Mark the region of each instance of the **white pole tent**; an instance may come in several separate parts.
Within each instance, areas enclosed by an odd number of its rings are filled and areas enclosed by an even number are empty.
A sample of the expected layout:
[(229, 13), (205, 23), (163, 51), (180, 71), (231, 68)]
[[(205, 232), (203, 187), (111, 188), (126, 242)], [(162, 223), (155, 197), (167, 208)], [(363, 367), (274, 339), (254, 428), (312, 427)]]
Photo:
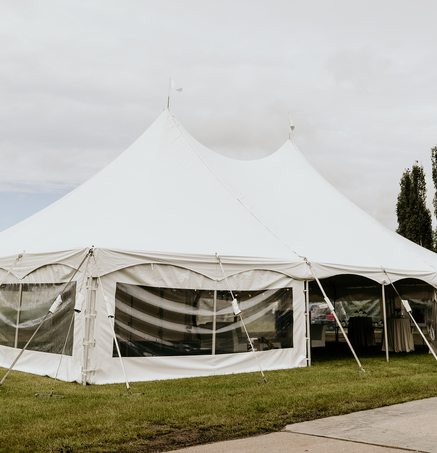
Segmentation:
[[(62, 291), (62, 302), (57, 310), (49, 315), (15, 365), (15, 369), (69, 381), (98, 384), (211, 375), (298, 367), (308, 364), (308, 298), (304, 290), (310, 281), (345, 275), (362, 276), (382, 285), (413, 277), (437, 288), (437, 255), (418, 246), (388, 230), (358, 208), (327, 183), (305, 160), (290, 138), (276, 153), (262, 159), (243, 161), (227, 158), (205, 148), (186, 132), (168, 107), (137, 141), (109, 165), (88, 181), (52, 205), (0, 234), (0, 366), (9, 368)], [(229, 287), (238, 301), (247, 330), (257, 349), (255, 361), (240, 319), (234, 312)], [(75, 309), (74, 326), (65, 338)], [(65, 353), (58, 371), (61, 352), (66, 344)]]

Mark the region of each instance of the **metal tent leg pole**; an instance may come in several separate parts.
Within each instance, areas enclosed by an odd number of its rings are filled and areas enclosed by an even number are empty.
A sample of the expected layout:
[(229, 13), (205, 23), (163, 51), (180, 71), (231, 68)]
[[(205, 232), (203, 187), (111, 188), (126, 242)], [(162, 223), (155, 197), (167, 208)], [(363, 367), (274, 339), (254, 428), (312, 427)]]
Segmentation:
[(397, 295), (400, 299), (402, 304), (410, 316), (414, 324), (433, 355), (437, 361), (437, 357), (433, 349), (426, 338), (422, 331), (417, 324), (413, 316), (412, 315), (412, 310), (409, 304), (408, 300), (403, 300), (390, 278), (387, 272), (384, 270), (385, 273), (390, 283), (395, 291)]
[(75, 317), (75, 313), (73, 310), (73, 312), (68, 330), (63, 347), (60, 360), (57, 369), (55, 377), (52, 386), (50, 395), (53, 395), (55, 386), (59, 373), (63, 357), (64, 357), (67, 344), (73, 324)]
[[(66, 395), (55, 395), (54, 392), (55, 385), (58, 379), (59, 371), (60, 371), (63, 358), (64, 357), (67, 344), (74, 321), (76, 312), (80, 314), (81, 309), (74, 307), (73, 313), (70, 322), (66, 337), (64, 343), (61, 355), (55, 376), (53, 382), (50, 394), (36, 393), (35, 396), (38, 397), (51, 397), (64, 398)], [(85, 279), (87, 274), (88, 268), (89, 260), (88, 259), (84, 273)], [(78, 290), (75, 290), (81, 294), (83, 282)]]
[(93, 347), (95, 343), (91, 338), (94, 333), (94, 326), (96, 314), (95, 309), (97, 286), (97, 279), (93, 277), (88, 277), (86, 288), (87, 292), (85, 314), (85, 334), (83, 342), (83, 355), (82, 378), (82, 384), (87, 385), (88, 372), (92, 370), (89, 369), (89, 354), (90, 346)]
[(19, 297), (17, 313), (16, 320), (15, 341), (14, 339), (14, 348), (18, 348), (18, 344), (19, 326), (20, 314), (21, 310), (22, 300), (22, 289), (23, 285), (24, 284), (20, 283), (19, 292)]
[(311, 325), (310, 321), (309, 302), (309, 283), (307, 279), (304, 283), (305, 308), (306, 333), (306, 342), (307, 348), (306, 346), (307, 358), (307, 365), (311, 367)]
[(126, 394), (121, 394), (121, 396), (139, 395), (143, 395), (143, 393), (137, 393), (133, 394), (131, 390), (125, 367), (123, 361), (118, 341), (115, 330), (115, 310), (113, 311), (108, 298), (105, 295), (104, 288), (101, 280), (99, 268), (97, 261), (95, 256), (93, 256), (98, 275), (97, 278), (101, 292), (102, 297), (104, 302), (106, 306), (108, 318), (110, 325), (118, 356), (124, 377), (126, 386), (128, 393)]
[(326, 294), (321, 284), (314, 271), (310, 262), (305, 259), (305, 260), (311, 271), (313, 276), (317, 283), (323, 295), (324, 299), (331, 311), (335, 318), (337, 324), (340, 328), (343, 335), (361, 371), (365, 373), (365, 371), (360, 362), (341, 324), (335, 311), (334, 307), (329, 299)]
[[(365, 372), (365, 371), (361, 364), (359, 359), (354, 350), (339, 320), (335, 311), (333, 310), (331, 310), (336, 320), (337, 324), (338, 324), (347, 343), (359, 367), (361, 371)], [(326, 298), (325, 301), (327, 301), (330, 299)]]
[(219, 263), (224, 277), (228, 287), (228, 289), (232, 298), (232, 304), (234, 311), (235, 315), (239, 315), (240, 319), (245, 331), (253, 353), (255, 357), (264, 381), (266, 383), (268, 382), (265, 376), (259, 361), (252, 342), (247, 330), (242, 316), (241, 311), (238, 306), (238, 303), (234, 296), (228, 280), (224, 271), (224, 269), (219, 255), (216, 252), (216, 257)]
[(212, 341), (212, 355), (216, 355), (216, 322), (217, 302), (217, 289), (214, 290), (213, 301), (213, 322)]
[(62, 395), (55, 395), (54, 392), (55, 385), (57, 380), (61, 365), (63, 357), (64, 357), (66, 347), (75, 316), (74, 311), (69, 325), (69, 326), (66, 337), (64, 343), (60, 359), (58, 365), (57, 369), (52, 385), (51, 392), (50, 394), (36, 393), (35, 394), (36, 397), (52, 397), (63, 398), (66, 396)]
[(437, 360), (437, 358), (436, 354), (434, 350), (429, 343), (422, 331), (419, 327), (411, 313), (411, 308), (409, 311), (407, 308), (407, 310), (417, 329), (421, 335), (426, 344), (436, 360)]
[(20, 352), (9, 368), (6, 373), (3, 377), (0, 382), (0, 386), (2, 385), (8, 375), (20, 358), (37, 333), (44, 322), (47, 318), (50, 313), (49, 311), (44, 317), (43, 319), (26, 344)]
[(111, 316), (112, 317), (108, 316), (110, 322), (114, 340), (115, 342), (118, 355), (122, 370), (125, 380), (125, 382), (128, 392), (131, 393), (130, 387), (125, 368), (123, 362), (119, 346), (118, 340), (116, 336), (114, 324), (115, 319)]
[(240, 319), (245, 331), (251, 347), (253, 353), (255, 357), (259, 368), (263, 378), (264, 382), (266, 383), (268, 382), (265, 376), (255, 351), (253, 344), (247, 330), (241, 313), (239, 314), (240, 318)]
[(388, 343), (387, 322), (386, 306), (385, 289), (385, 282), (383, 282), (382, 287), (382, 295), (383, 315), (383, 320), (384, 340), (386, 356), (386, 361), (389, 362), (389, 348)]

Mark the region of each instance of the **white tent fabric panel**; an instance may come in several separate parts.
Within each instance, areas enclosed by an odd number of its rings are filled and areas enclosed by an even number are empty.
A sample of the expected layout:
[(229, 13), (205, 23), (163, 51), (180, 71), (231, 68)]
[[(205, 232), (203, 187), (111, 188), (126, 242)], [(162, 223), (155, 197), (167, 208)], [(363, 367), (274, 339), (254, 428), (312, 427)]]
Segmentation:
[[(96, 261), (96, 275), (107, 277), (106, 281), (122, 278), (118, 281), (126, 282), (130, 279), (141, 281), (146, 285), (173, 288), (227, 289), (226, 277), (233, 288), (238, 290), (249, 289), (265, 289), (286, 287), (292, 279), (291, 275), (298, 275), (299, 279), (311, 278), (307, 266), (302, 268), (302, 264), (292, 265), (259, 259), (254, 259), (238, 262), (235, 258), (221, 257), (225, 273), (225, 277), (215, 257), (192, 257), (184, 259), (175, 255), (173, 260), (148, 254), (129, 254), (101, 249), (97, 249), (95, 253)], [(112, 263), (113, 270), (109, 273), (108, 263)]]
[[(84, 331), (84, 313), (75, 313), (72, 309), (74, 305), (74, 299), (71, 306), (71, 313), (66, 314), (64, 330), (57, 333), (57, 347), (59, 353), (54, 354), (27, 349), (17, 363), (15, 369), (32, 373), (54, 377), (58, 368), (61, 357), (60, 351), (62, 351), (72, 317), (73, 316), (72, 355), (64, 355), (62, 359), (62, 365), (59, 371), (59, 379), (67, 381), (76, 381), (81, 382), (81, 373)], [(21, 320), (17, 329), (22, 329), (28, 324), (33, 324), (35, 329), (41, 320), (41, 316), (48, 312), (41, 312), (38, 308), (42, 306), (47, 306), (48, 296), (52, 299), (63, 290), (64, 286), (71, 278), (75, 270), (68, 265), (54, 264), (41, 267), (20, 280), (13, 276), (9, 276), (4, 285), (20, 283), (31, 285), (58, 284), (57, 288), (52, 287), (46, 292), (43, 287), (40, 294), (32, 298), (31, 308), (35, 310), (37, 319), (29, 319), (26, 323)], [(19, 353), (20, 349), (0, 345), (0, 366), (9, 367)], [(86, 294), (85, 276), (86, 262), (72, 282), (75, 286), (75, 296), (80, 292)], [(52, 317), (57, 317), (61, 310), (68, 301), (64, 295), (62, 304), (55, 315), (49, 315), (36, 337), (34, 342), (41, 342), (42, 333), (46, 325), (51, 323)], [(24, 261), (23, 270), (28, 268)], [(15, 307), (23, 314), (22, 308)], [(51, 335), (49, 330), (44, 335)], [(14, 328), (16, 322), (14, 317)], [(30, 348), (35, 344), (31, 343)]]
[[(207, 255), (155, 253), (136, 251), (137, 252), (103, 249), (96, 249), (95, 254), (98, 264), (100, 275), (105, 275), (126, 268), (147, 263), (168, 265), (174, 267), (173, 272), (177, 272), (178, 276), (163, 275), (162, 277), (165, 282), (164, 286), (168, 285), (171, 278), (178, 278), (171, 284), (178, 285), (180, 280), (185, 278), (181, 276), (185, 269), (215, 281), (222, 281), (224, 277), (216, 255)], [(303, 261), (293, 262), (254, 256), (239, 256), (219, 255), (224, 265), (225, 274), (227, 277), (251, 270), (259, 270), (272, 271), (300, 279), (310, 278), (310, 273)], [(186, 272), (186, 279), (195, 277)], [(177, 267), (181, 271), (176, 271)]]
[[(14, 370), (45, 376), (55, 377), (58, 369), (61, 358), (61, 354), (54, 354), (43, 352), (30, 350), (26, 350), (15, 365)], [(82, 362), (83, 321), (76, 315), (73, 348), (73, 356), (63, 355), (60, 369), (57, 377), (61, 380), (71, 382), (81, 382), (82, 378), (81, 372)], [(21, 350), (11, 347), (0, 346), (0, 366), (7, 368), (11, 365), (18, 355)]]
[[(127, 375), (131, 377), (132, 381), (142, 381), (185, 378), (199, 376), (208, 376), (239, 373), (259, 372), (259, 367), (252, 352), (236, 354), (228, 354), (217, 356), (192, 356), (167, 358), (169, 357), (137, 358), (128, 358), (124, 360)], [(305, 354), (298, 356), (293, 349), (277, 350), (265, 351), (257, 353), (260, 365), (264, 370), (287, 369), (306, 366)], [(96, 379), (102, 384), (118, 382), (123, 382), (123, 375), (117, 359), (113, 358), (106, 363), (105, 369), (100, 369)]]
[[(180, 267), (175, 267), (163, 264), (145, 264), (128, 267), (101, 277), (102, 289), (97, 289), (96, 316), (87, 365), (83, 366), (83, 359), (85, 311), (75, 315), (73, 353), (71, 357), (64, 356), (58, 378), (62, 380), (82, 382), (81, 368), (88, 369), (88, 383), (122, 382), (124, 376), (118, 377), (119, 361), (113, 357), (113, 341), (110, 321), (107, 316), (103, 294), (109, 298), (110, 303), (114, 305), (114, 296), (117, 282), (121, 281), (134, 284), (187, 288), (217, 288), (225, 291), (227, 287), (222, 275), (220, 281), (211, 280), (204, 276)], [(130, 371), (129, 378), (135, 380), (181, 377), (226, 373), (225, 369), (234, 372), (256, 371), (256, 362), (251, 352), (221, 356), (213, 359), (207, 355), (200, 357), (185, 356), (181, 357), (124, 358)], [(277, 272), (253, 269), (237, 273), (229, 277), (229, 281), (235, 290), (246, 289), (250, 290), (271, 288), (292, 287), (297, 290), (294, 305), (294, 348), (279, 351), (275, 350), (262, 352), (261, 364), (266, 369), (278, 369), (305, 365), (301, 358), (305, 356), (303, 302), (302, 281), (297, 281)], [(18, 370), (54, 377), (61, 357), (59, 354), (49, 354), (33, 351), (26, 351), (14, 367)], [(68, 280), (72, 272), (69, 266), (55, 264), (48, 266), (44, 266), (25, 277), (26, 282), (46, 282), (50, 283)], [(0, 366), (9, 367), (20, 350), (9, 347), (0, 346)], [(86, 296), (85, 271), (87, 265), (85, 261), (76, 281), (76, 290)], [(97, 278), (98, 276), (99, 260), (90, 259), (87, 270)], [(152, 366), (148, 372), (143, 368)], [(175, 277), (180, 284), (174, 284)], [(143, 363), (139, 368), (134, 365)]]
[[(358, 268), (364, 273), (378, 269), (397, 270), (406, 269), (410, 272), (435, 272), (437, 268), (437, 255), (403, 238), (384, 227), (342, 195), (328, 183), (311, 167), (291, 141), (287, 141), (279, 151), (265, 158), (251, 161), (240, 161), (227, 158), (211, 151), (199, 144), (185, 132), (209, 167), (214, 168), (215, 174), (224, 182), (247, 209), (283, 243), (298, 256), (306, 257), (309, 261), (330, 266), (331, 271), (336, 268), (343, 270), (350, 266), (351, 272)], [(282, 200), (276, 204), (274, 200)]]
[[(2, 257), (0, 255), (0, 280), (9, 273), (5, 282), (11, 282), (23, 279), (28, 276), (28, 282), (53, 282), (62, 281), (62, 278), (67, 278), (67, 275), (74, 272), (78, 267), (88, 252), (88, 247), (76, 250), (69, 250), (47, 253), (41, 253), (33, 254), (22, 251), (19, 254)], [(47, 271), (55, 273), (51, 277), (47, 275)], [(22, 257), (16, 262), (18, 255)], [(47, 268), (39, 271), (43, 267)]]
[[(178, 378), (259, 371), (256, 359), (251, 351), (245, 353), (194, 356), (156, 357), (124, 357), (123, 362), (130, 380), (137, 381)], [(279, 349), (257, 352), (257, 356), (263, 369), (285, 369), (302, 366), (306, 366), (305, 324), (303, 282), (294, 280), (291, 285), (293, 292), (293, 348)], [(98, 328), (96, 335), (100, 340), (96, 345), (92, 361), (95, 370), (90, 377), (90, 383), (101, 384), (119, 382), (123, 382), (123, 375), (117, 358), (113, 357), (112, 335), (109, 327), (109, 323), (102, 305), (103, 301), (99, 290), (96, 324)], [(105, 294), (114, 294), (116, 277), (110, 282), (106, 279), (102, 279)], [(128, 283), (134, 283), (133, 279)]]
[[(167, 379), (173, 379), (238, 373), (259, 372), (259, 367), (252, 352), (235, 354), (227, 354), (219, 356), (196, 356), (172, 357), (170, 361), (168, 357), (136, 358), (127, 358), (123, 361), (127, 374), (132, 381), (145, 381)], [(293, 349), (276, 350), (257, 352), (260, 365), (264, 370), (285, 369), (306, 366), (305, 354), (298, 356)], [(112, 358), (105, 363), (105, 368), (99, 370), (95, 378), (99, 384), (107, 384), (117, 382), (123, 382), (123, 374), (117, 358)]]

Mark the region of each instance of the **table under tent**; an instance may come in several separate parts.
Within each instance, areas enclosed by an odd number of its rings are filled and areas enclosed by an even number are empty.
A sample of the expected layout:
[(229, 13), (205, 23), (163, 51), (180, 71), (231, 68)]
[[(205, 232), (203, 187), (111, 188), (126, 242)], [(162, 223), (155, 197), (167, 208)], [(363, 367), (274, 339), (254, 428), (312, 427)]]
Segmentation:
[[(379, 307), (382, 288), (387, 292), (387, 317), (394, 318), (404, 296), (401, 282), (397, 299), (389, 291), (400, 282), (416, 279), (432, 288), (437, 287), (437, 256), (385, 228), (336, 191), (310, 166), (290, 139), (276, 152), (262, 159), (244, 161), (227, 158), (204, 147), (185, 131), (169, 109), (165, 110), (137, 141), (102, 171), (51, 206), (0, 234), (0, 366), (71, 381), (98, 384), (149, 380), (233, 373), (307, 366), (310, 362), (310, 301), (318, 296), (314, 286), (327, 288), (322, 300), (335, 303), (340, 323), (357, 285), (348, 283), (348, 278), (364, 279), (375, 287), (375, 294), (366, 300), (376, 301), (372, 308)], [(434, 312), (428, 318), (435, 330)], [(336, 295), (330, 290), (334, 280)]]

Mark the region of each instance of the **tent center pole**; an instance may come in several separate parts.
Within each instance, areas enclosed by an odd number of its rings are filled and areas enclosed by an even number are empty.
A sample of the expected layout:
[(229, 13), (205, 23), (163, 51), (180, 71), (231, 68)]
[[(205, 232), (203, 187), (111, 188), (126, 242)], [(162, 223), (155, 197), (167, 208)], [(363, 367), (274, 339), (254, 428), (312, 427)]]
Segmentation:
[(95, 307), (97, 287), (97, 279), (90, 276), (87, 278), (86, 293), (85, 323), (85, 328), (83, 344), (83, 355), (82, 378), (82, 384), (86, 386), (89, 372), (89, 363), (90, 359), (89, 357), (90, 347), (94, 346), (94, 341), (90, 340), (94, 333), (94, 323), (96, 315), (95, 311)]
[(213, 298), (213, 323), (212, 342), (212, 355), (215, 355), (216, 349), (216, 326), (217, 298), (217, 291), (215, 288)]

